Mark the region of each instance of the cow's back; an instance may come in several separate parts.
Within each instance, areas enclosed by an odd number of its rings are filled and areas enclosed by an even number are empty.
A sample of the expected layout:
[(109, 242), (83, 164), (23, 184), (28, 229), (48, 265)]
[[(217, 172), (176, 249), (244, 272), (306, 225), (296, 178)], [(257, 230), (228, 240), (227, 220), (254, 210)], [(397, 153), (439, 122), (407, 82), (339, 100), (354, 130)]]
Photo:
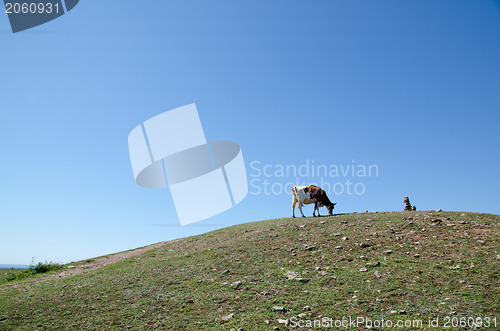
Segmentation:
[(310, 186), (295, 186), (292, 188), (292, 192), (294, 196), (294, 199), (297, 199), (300, 203), (305, 204), (309, 204), (314, 203), (317, 201), (315, 197), (316, 196), (321, 195), (321, 194), (318, 190), (322, 191), (322, 189), (316, 186), (308, 185)]

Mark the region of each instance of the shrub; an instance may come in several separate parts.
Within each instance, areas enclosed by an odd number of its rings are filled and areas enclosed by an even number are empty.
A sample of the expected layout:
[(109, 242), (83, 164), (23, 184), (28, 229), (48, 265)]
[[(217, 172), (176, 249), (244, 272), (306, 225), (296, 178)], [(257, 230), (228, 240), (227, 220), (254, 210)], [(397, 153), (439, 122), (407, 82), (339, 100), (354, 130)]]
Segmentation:
[(20, 271), (13, 271), (6, 273), (5, 280), (10, 281), (16, 280), (20, 280), (34, 275), (58, 270), (63, 268), (63, 266), (57, 263), (51, 262), (39, 262), (35, 264), (32, 262), (28, 268), (28, 269)]
[(32, 274), (38, 274), (47, 272), (51, 271), (55, 271), (61, 269), (62, 267), (61, 265), (57, 263), (49, 262), (41, 263), (43, 262), (39, 262), (36, 264), (31, 264), (28, 269), (27, 271), (31, 273)]

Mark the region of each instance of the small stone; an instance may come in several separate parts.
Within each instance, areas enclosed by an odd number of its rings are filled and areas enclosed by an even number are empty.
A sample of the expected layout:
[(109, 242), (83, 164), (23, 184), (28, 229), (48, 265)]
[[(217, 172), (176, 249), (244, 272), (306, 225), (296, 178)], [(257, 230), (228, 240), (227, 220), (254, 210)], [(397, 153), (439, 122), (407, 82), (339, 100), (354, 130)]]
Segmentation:
[(500, 260), (500, 255), (497, 255), (496, 259), (499, 260)]
[(283, 275), (286, 276), (289, 280), (297, 278), (299, 274), (300, 273), (292, 271), (288, 271)]
[(364, 242), (359, 245), (361, 248), (365, 248), (373, 246), (370, 244), (368, 244)]
[(273, 330), (277, 331), (278, 329), (279, 331), (279, 327), (275, 326), (274, 325)]
[(264, 322), (267, 326), (268, 324), (269, 326), (270, 322), (269, 320), (265, 320)]
[(306, 226), (307, 225), (304, 224), (300, 225), (300, 228), (305, 228)]
[(414, 254), (415, 259), (416, 258), (420, 258), (421, 256), (421, 255), (417, 253), (418, 254)]
[(436, 212), (441, 212), (442, 210), (443, 209), (440, 209), (436, 210)]
[(317, 273), (323, 276), (327, 275), (327, 272), (325, 271), (320, 271)]
[(285, 326), (289, 326), (290, 324), (290, 319), (285, 319), (287, 320), (282, 319), (278, 319), (278, 323), (281, 324), (285, 324)]
[(335, 233), (334, 236), (340, 236), (342, 234), (338, 233)]
[(306, 311), (310, 311), (311, 309), (311, 307), (310, 306), (307, 306), (303, 307), (303, 310)]
[(392, 254), (393, 252), (393, 250), (388, 250), (384, 251), (384, 254)]
[(310, 281), (308, 279), (300, 278), (296, 278), (296, 280), (302, 283), (306, 283)]
[(321, 221), (318, 223), (322, 224), (325, 224), (325, 221)]
[(382, 277), (377, 270), (376, 272), (375, 270), (374, 274), (377, 278), (381, 278)]
[(230, 272), (229, 269), (225, 269), (227, 270), (222, 271), (222, 274), (228, 274)]
[(357, 297), (355, 294), (352, 298), (352, 299), (356, 299)]
[(390, 313), (393, 314), (397, 314), (397, 311), (395, 310), (391, 310)]
[(334, 248), (338, 249), (342, 249), (342, 246), (337, 246)]
[(323, 269), (321, 267), (317, 267), (316, 266), (315, 271), (319, 271)]
[(221, 317), (221, 320), (226, 321), (234, 317), (234, 313), (231, 313), (231, 314)]
[(76, 267), (72, 265), (70, 266), (68, 266), (67, 269), (73, 269)]
[(242, 284), (242, 282), (241, 281), (237, 281), (232, 283), (231, 282), (231, 287), (235, 288), (235, 289), (240, 287)]
[(349, 239), (346, 237), (344, 237), (340, 240), (345, 241)]
[(302, 318), (306, 316), (306, 314), (305, 313), (301, 313), (297, 315), (299, 318)]
[(368, 271), (368, 269), (364, 267), (359, 270), (360, 272), (364, 272)]
[(280, 306), (273, 306), (273, 310), (276, 311), (285, 311), (284, 307)]
[(366, 264), (366, 266), (373, 267), (379, 266), (380, 264), (380, 262), (370, 262)]
[(459, 283), (462, 284), (467, 283), (463, 280), (459, 280)]
[(404, 310), (400, 310), (400, 314), (406, 314), (406, 311)]

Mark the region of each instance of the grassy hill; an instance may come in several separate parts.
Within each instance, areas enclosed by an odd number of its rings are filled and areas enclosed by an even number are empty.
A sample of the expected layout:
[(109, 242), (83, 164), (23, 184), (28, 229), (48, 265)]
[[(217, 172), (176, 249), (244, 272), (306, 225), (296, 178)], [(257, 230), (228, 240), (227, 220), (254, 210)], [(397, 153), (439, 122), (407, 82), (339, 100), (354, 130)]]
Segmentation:
[(277, 327), (283, 330), (298, 324), (305, 327), (324, 318), (333, 325), (343, 318), (361, 318), (394, 323), (417, 323), (400, 329), (416, 329), (420, 319), (426, 328), (430, 320), (438, 321), (441, 329), (448, 322), (450, 327), (478, 317), (492, 329), (500, 328), (500, 252), (499, 241), (500, 215), (454, 212), (423, 212), (348, 214), (317, 218), (286, 218), (239, 225), (175, 241), (128, 259), (84, 273), (58, 278), (53, 274), (39, 275), (33, 278), (0, 285), (0, 329), (13, 329), (134, 328), (158, 329), (271, 330)]

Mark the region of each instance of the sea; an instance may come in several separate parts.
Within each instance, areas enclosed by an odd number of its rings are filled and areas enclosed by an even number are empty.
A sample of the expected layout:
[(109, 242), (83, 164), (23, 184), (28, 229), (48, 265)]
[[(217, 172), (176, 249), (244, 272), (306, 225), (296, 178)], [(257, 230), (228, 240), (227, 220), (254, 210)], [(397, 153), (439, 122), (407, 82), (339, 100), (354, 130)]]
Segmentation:
[(25, 265), (11, 264), (0, 264), (0, 269), (28, 269), (29, 265)]

